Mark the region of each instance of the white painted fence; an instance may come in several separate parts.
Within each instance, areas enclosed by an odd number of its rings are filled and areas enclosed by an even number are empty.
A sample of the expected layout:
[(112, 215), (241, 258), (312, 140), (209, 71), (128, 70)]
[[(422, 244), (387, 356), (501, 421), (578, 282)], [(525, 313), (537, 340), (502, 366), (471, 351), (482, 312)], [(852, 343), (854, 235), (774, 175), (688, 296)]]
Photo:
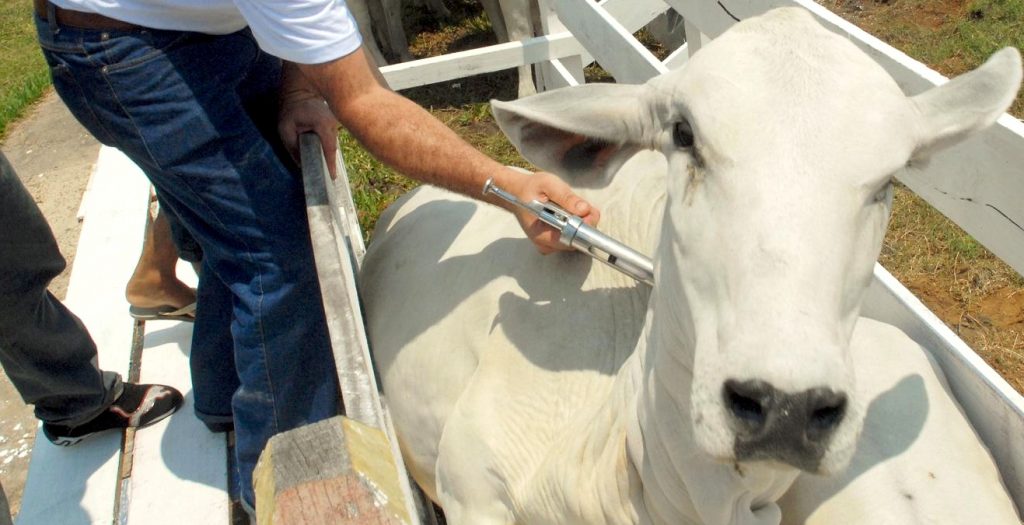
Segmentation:
[[(582, 83), (581, 67), (595, 59), (621, 83), (639, 83), (684, 63), (706, 43), (739, 21), (776, 7), (797, 6), (809, 10), (825, 27), (851, 40), (888, 71), (909, 96), (945, 82), (946, 78), (810, 0), (605, 0), (596, 4), (590, 0), (540, 0), (547, 34), (533, 39), (385, 67), (382, 71), (393, 88), (399, 89), (444, 81), (525, 64), (539, 64), (540, 90)], [(1024, 136), (1024, 124), (1006, 114), (994, 126), (958, 146), (937, 154), (927, 168), (904, 173), (899, 179), (1020, 273), (1024, 273)], [(951, 388), (996, 459), (1008, 488), (1020, 509), (1024, 507), (1024, 399), (1016, 392), (955, 334), (883, 268), (876, 265), (875, 278), (866, 299), (864, 315), (896, 325), (930, 350), (949, 378)], [(684, 17), (688, 42), (663, 61), (658, 60), (630, 35), (670, 6)]]

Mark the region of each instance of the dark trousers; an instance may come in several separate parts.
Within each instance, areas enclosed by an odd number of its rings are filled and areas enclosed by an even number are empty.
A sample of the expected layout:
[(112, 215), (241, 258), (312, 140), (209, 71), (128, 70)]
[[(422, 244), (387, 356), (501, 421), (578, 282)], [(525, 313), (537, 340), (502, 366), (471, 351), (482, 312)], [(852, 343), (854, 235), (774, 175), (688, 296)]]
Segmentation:
[(120, 377), (115, 373), (101, 371), (98, 367), (96, 346), (81, 321), (46, 290), (50, 282), (66, 265), (47, 222), (5, 157), (0, 152), (0, 364), (26, 403), (35, 405), (35, 416), (46, 422), (73, 425), (92, 419), (110, 405), (121, 390)]

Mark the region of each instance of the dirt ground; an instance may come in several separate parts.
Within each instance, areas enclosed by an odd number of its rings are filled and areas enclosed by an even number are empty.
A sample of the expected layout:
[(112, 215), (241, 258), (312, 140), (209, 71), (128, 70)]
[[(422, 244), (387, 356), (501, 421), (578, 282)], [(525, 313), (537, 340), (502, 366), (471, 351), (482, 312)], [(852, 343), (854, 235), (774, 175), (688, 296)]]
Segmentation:
[[(77, 214), (80, 202), (100, 146), (73, 118), (54, 93), (50, 92), (20, 121), (13, 125), (0, 148), (7, 157), (47, 218), (70, 269), (80, 232)], [(0, 482), (8, 496), (12, 514), (16, 514), (19, 509), (37, 424), (30, 408), (25, 405), (5, 374), (0, 369)], [(64, 299), (70, 271), (66, 269), (51, 285), (50, 290), (59, 298)]]

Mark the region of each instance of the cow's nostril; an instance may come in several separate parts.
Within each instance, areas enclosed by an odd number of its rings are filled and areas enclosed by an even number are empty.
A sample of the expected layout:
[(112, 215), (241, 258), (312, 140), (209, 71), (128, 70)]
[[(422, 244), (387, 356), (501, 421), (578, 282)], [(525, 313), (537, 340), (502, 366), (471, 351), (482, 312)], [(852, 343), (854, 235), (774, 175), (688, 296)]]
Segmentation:
[(762, 426), (765, 422), (766, 416), (766, 411), (762, 402), (758, 399), (763, 392), (756, 392), (751, 390), (759, 390), (748, 383), (741, 383), (729, 380), (724, 387), (724, 395), (727, 408), (734, 417), (740, 421), (755, 428)]
[(839, 405), (824, 407), (814, 410), (811, 419), (811, 425), (819, 429), (829, 429), (837, 425), (841, 420), (844, 414), (845, 408), (845, 404), (839, 404)]
[(810, 413), (808, 424), (808, 437), (814, 438), (827, 436), (840, 424), (844, 417), (847, 405), (847, 397), (841, 393), (836, 393), (828, 389), (813, 389), (808, 392)]

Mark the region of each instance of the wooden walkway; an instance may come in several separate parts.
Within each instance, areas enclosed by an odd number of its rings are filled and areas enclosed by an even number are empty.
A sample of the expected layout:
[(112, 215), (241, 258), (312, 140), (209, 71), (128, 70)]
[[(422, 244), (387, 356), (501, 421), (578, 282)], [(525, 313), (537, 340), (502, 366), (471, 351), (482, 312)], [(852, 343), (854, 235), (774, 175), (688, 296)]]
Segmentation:
[[(66, 300), (68, 307), (81, 317), (98, 345), (100, 367), (119, 372), (124, 378), (173, 385), (185, 394), (185, 406), (172, 417), (137, 432), (102, 434), (67, 449), (54, 446), (39, 432), (36, 441), (17, 525), (134, 524), (229, 524), (227, 435), (210, 433), (193, 414), (188, 360), (192, 328), (190, 323), (167, 321), (136, 323), (128, 314), (128, 304), (123, 296), (124, 287), (135, 266), (143, 238), (151, 185), (138, 168), (116, 150), (103, 147), (82, 204), (83, 226)], [(182, 264), (178, 274), (194, 284), (195, 276), (190, 267)]]

